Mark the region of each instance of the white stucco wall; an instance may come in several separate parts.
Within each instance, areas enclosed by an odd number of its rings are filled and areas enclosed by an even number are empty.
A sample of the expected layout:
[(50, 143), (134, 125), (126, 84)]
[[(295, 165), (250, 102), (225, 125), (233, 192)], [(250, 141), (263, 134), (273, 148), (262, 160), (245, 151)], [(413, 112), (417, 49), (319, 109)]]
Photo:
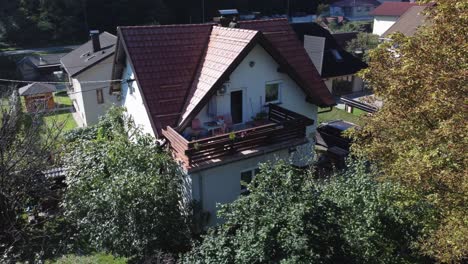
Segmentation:
[(201, 203), (203, 210), (210, 213), (209, 225), (213, 225), (221, 223), (223, 220), (216, 217), (217, 211), (217, 204), (224, 204), (232, 202), (240, 197), (241, 191), (241, 172), (258, 168), (260, 163), (264, 163), (270, 161), (273, 163), (279, 159), (288, 159), (295, 154), (290, 154), (288, 149), (285, 149), (259, 156), (254, 157), (227, 164), (202, 171), (194, 173), (190, 175), (192, 187), (192, 198)]
[[(285, 73), (279, 73), (277, 70), (279, 66), (269, 54), (258, 44), (246, 57), (234, 71), (230, 76), (229, 87), (224, 95), (216, 95), (217, 105), (217, 115), (222, 115), (230, 113), (231, 96), (231, 92), (239, 90), (243, 90), (243, 122), (251, 121), (253, 116), (263, 110), (267, 110), (265, 107), (265, 84), (272, 82), (281, 82), (280, 95), (280, 106), (308, 117), (316, 121), (317, 119), (317, 106), (309, 103), (305, 101), (306, 96), (302, 89)], [(202, 122), (212, 121), (212, 119), (207, 113), (206, 105), (197, 116)], [(308, 135), (315, 131), (315, 124), (307, 128)], [(250, 67), (250, 62), (255, 62), (254, 66)]]
[(374, 17), (373, 26), (373, 32), (371, 33), (381, 36), (386, 31), (397, 21), (399, 17), (397, 16), (376, 16)]
[[(143, 100), (142, 93), (136, 81), (128, 83), (124, 81), (121, 87), (121, 98), (120, 105), (127, 109), (127, 114), (133, 118), (136, 125), (142, 129), (143, 133), (147, 133), (154, 137), (155, 134), (152, 128), (150, 119), (149, 114), (146, 110)], [(136, 79), (131, 66), (127, 61), (123, 74), (122, 79)]]
[[(72, 78), (73, 89), (74, 91), (70, 93), (70, 98), (75, 101), (75, 108), (82, 120), (84, 125), (87, 126), (92, 125), (97, 123), (100, 116), (103, 116), (110, 107), (117, 104), (117, 97), (109, 94), (110, 84), (108, 83), (83, 83), (89, 81), (111, 80), (113, 57), (112, 55), (104, 60)], [(104, 103), (98, 105), (97, 94), (97, 89), (102, 89)]]

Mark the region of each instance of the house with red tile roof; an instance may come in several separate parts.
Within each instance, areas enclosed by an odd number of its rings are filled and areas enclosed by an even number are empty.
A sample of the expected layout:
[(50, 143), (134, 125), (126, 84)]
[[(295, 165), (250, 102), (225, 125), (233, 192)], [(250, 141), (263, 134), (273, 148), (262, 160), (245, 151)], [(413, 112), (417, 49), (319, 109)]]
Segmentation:
[(297, 166), (307, 166), (311, 162), (318, 107), (335, 106), (335, 100), (327, 88), (299, 40), (286, 19), (240, 21), (233, 28), (212, 24), (151, 26), (119, 27), (112, 78), (125, 80), (114, 84), (111, 91), (120, 97), (120, 102), (142, 130), (167, 144), (186, 175), (187, 190), (185, 201), (198, 200), (203, 210), (210, 213), (209, 225), (220, 222), (216, 217), (216, 203), (229, 203), (248, 191), (243, 182), (250, 182), (258, 171), (259, 163), (281, 159), (289, 161)]
[(373, 34), (378, 34), (376, 35), (382, 36), (407, 10), (414, 6), (418, 6), (418, 3), (410, 2), (384, 2), (370, 13), (374, 18), (373, 23)]

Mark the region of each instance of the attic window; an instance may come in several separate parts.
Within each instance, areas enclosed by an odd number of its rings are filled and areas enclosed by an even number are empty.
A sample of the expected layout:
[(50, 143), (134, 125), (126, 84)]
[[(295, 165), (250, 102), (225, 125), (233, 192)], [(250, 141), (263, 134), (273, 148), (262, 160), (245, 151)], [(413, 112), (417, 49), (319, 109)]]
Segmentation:
[(335, 49), (331, 49), (331, 53), (332, 53), (336, 61), (341, 62), (339, 61), (343, 61), (343, 59), (339, 52)]

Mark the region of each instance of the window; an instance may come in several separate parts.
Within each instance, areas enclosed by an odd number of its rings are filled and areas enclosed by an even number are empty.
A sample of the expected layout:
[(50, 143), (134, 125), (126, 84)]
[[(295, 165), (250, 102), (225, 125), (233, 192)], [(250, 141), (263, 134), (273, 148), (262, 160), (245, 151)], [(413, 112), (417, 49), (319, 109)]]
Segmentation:
[(343, 58), (342, 57), (338, 51), (339, 50), (334, 49), (331, 49), (331, 52), (335, 60), (335, 61), (339, 62), (343, 61)]
[(97, 99), (97, 103), (99, 104), (103, 104), (104, 102), (103, 93), (102, 89), (97, 89), (96, 91)]
[(265, 87), (265, 103), (276, 103), (280, 102), (280, 83), (267, 83)]
[(251, 183), (254, 178), (260, 171), (257, 167), (256, 169), (250, 170), (245, 171), (241, 172), (240, 179), (240, 183), (241, 195), (247, 195), (249, 192), (247, 186), (248, 185)]

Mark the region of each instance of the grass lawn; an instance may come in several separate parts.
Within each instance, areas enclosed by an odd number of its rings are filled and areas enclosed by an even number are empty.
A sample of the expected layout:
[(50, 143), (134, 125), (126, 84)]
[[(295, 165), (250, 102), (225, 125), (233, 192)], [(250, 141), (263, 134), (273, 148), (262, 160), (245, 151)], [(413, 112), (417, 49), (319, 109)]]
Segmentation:
[(61, 92), (56, 92), (54, 95), (54, 99), (55, 103), (62, 105), (64, 107), (71, 107), (72, 105), (72, 101), (68, 96), (66, 91), (59, 91)]
[[(359, 115), (360, 115), (365, 112), (361, 111), (360, 112), (355, 110), (353, 114), (347, 112), (343, 110), (333, 107), (332, 111), (324, 113), (318, 114), (318, 122), (319, 124), (325, 122), (333, 120), (342, 120), (346, 121), (360, 125), (362, 125), (362, 121), (359, 119)], [(319, 108), (318, 111), (324, 111), (328, 109), (329, 108)]]
[(61, 128), (63, 125), (63, 132), (69, 131), (77, 127), (77, 125), (74, 119), (73, 118), (72, 113), (67, 111), (63, 111), (61, 112), (55, 112), (47, 114), (42, 117), (42, 121), (43, 120), (45, 125), (52, 128), (55, 127)]

